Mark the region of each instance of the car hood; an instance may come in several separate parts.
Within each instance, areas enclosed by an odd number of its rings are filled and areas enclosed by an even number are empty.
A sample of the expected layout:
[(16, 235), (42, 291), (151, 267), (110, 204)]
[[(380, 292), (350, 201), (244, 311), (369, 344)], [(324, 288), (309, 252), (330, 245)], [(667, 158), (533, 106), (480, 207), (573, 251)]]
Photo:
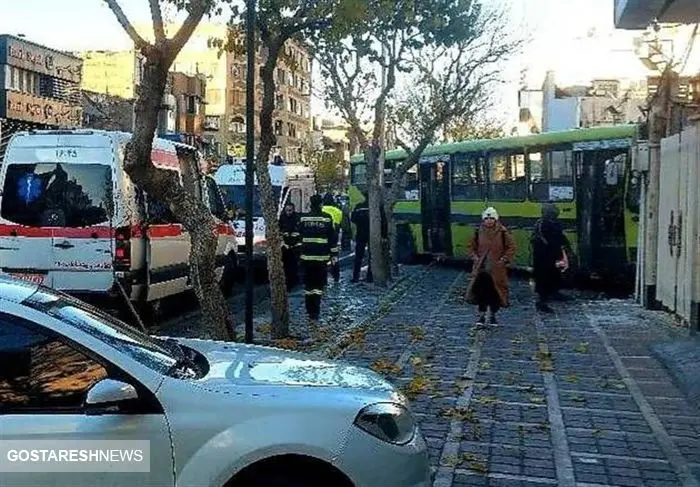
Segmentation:
[(231, 385), (263, 385), (321, 387), (335, 387), (386, 392), (395, 392), (394, 386), (373, 371), (339, 362), (318, 359), (307, 354), (268, 347), (186, 339), (178, 339), (179, 342), (200, 352), (207, 358), (210, 367), (208, 374), (198, 381), (209, 389), (221, 389)]

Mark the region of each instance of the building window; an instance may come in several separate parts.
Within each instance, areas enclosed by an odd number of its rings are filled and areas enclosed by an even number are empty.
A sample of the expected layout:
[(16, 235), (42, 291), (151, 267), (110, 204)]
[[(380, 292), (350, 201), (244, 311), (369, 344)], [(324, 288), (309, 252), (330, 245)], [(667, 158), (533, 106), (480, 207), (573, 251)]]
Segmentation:
[(280, 94), (278, 94), (276, 95), (275, 104), (275, 108), (279, 109), (283, 108), (284, 104), (284, 96)]
[(298, 103), (296, 99), (290, 98), (290, 111), (295, 114), (299, 113), (298, 112)]
[(283, 136), (283, 122), (279, 120), (276, 120), (274, 126), (274, 131), (276, 136)]
[(236, 133), (246, 133), (246, 125), (243, 117), (238, 116), (230, 119), (229, 131)]
[(245, 92), (242, 90), (234, 90), (232, 93), (232, 97), (231, 101), (232, 105), (237, 107), (244, 106), (245, 106)]
[(293, 123), (289, 122), (288, 122), (287, 126), (288, 130), (288, 136), (291, 138), (296, 138), (297, 136), (296, 127)]
[(197, 108), (197, 97), (193, 95), (185, 95), (186, 110), (187, 114), (194, 115), (196, 115), (198, 111)]
[(220, 127), (220, 117), (218, 116), (206, 116), (205, 119), (204, 125), (204, 129), (207, 130), (218, 131)]

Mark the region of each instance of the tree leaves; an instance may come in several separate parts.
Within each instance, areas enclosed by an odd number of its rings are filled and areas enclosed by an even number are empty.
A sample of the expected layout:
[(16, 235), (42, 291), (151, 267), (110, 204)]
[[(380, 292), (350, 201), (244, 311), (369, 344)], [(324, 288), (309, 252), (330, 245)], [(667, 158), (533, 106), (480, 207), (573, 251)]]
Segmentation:
[(370, 368), (376, 372), (385, 375), (394, 376), (398, 375), (401, 369), (400, 367), (391, 361), (386, 359), (380, 358), (373, 363)]

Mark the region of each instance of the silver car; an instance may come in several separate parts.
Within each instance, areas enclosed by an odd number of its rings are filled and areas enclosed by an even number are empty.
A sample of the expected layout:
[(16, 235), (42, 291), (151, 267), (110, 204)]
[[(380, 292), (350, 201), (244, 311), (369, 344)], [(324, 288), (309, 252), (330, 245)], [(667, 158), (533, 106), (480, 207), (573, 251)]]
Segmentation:
[(271, 348), (202, 340), (157, 338), (143, 334), (88, 305), (62, 293), (0, 275), (0, 449), (13, 440), (50, 441), (57, 445), (79, 444), (85, 440), (148, 440), (147, 472), (85, 471), (78, 462), (66, 473), (64, 465), (42, 466), (22, 472), (0, 467), (3, 487), (14, 486), (184, 486), (269, 486), (342, 487), (346, 486), (417, 487), (431, 484), (427, 448), (405, 397), (383, 378), (368, 370), (340, 363), (317, 360), (308, 355)]

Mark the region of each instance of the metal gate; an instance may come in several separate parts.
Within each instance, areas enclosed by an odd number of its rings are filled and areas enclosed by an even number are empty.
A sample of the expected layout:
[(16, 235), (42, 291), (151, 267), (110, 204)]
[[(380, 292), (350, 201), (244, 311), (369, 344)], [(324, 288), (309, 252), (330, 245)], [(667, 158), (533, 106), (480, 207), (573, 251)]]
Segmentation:
[(700, 300), (698, 296), (700, 289), (700, 247), (698, 239), (700, 212), (698, 207), (700, 203), (698, 187), (700, 183), (700, 127), (694, 126), (679, 134), (663, 139), (661, 143), (661, 169), (659, 203), (659, 226), (657, 260), (657, 298), (665, 307), (679, 315), (687, 321), (694, 317), (693, 309)]

